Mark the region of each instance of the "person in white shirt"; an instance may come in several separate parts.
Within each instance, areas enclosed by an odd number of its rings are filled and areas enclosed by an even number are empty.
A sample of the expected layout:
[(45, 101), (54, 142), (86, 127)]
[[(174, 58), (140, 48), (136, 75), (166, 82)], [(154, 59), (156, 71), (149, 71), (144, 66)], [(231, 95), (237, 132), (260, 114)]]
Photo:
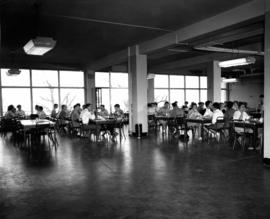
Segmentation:
[(80, 116), (80, 120), (81, 118), (83, 124), (83, 128), (85, 131), (94, 132), (97, 137), (98, 142), (99, 141), (100, 131), (101, 127), (99, 125), (91, 124), (91, 122), (90, 121), (95, 119), (95, 115), (93, 111), (92, 110), (92, 105), (88, 103), (86, 104), (85, 105), (85, 109), (81, 112)]
[(212, 102), (208, 100), (208, 101), (205, 102), (206, 109), (205, 112), (203, 116), (204, 118), (208, 118), (209, 119), (210, 118), (211, 119), (213, 115), (213, 113), (211, 109), (212, 105)]
[(246, 112), (246, 108), (245, 103), (241, 103), (239, 104), (239, 108), (238, 110), (234, 112), (233, 119), (236, 120), (242, 120), (244, 121), (249, 119), (250, 117)]
[(217, 123), (217, 120), (222, 119), (223, 119), (224, 115), (220, 109), (220, 104), (216, 102), (212, 104), (213, 111), (212, 118), (212, 123), (210, 125), (206, 125), (204, 128), (205, 131), (208, 132), (209, 132), (210, 128), (212, 130), (215, 130), (220, 127), (218, 127), (219, 123)]
[[(244, 103), (239, 103), (239, 108), (238, 110), (234, 112), (233, 119), (234, 120), (238, 120), (245, 121), (250, 119), (250, 117), (246, 112), (246, 104)], [(244, 130), (244, 128), (236, 127), (235, 126), (235, 131), (238, 132), (245, 132), (243, 131), (250, 133), (254, 132), (251, 130), (253, 129), (248, 129)]]

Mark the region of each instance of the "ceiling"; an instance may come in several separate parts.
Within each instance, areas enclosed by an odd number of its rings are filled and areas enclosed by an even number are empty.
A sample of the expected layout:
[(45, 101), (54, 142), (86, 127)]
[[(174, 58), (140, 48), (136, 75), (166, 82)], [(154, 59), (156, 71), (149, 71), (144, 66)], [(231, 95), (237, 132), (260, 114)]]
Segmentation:
[[(172, 0), (75, 0), (0, 0), (1, 24), (1, 38), (0, 61), (1, 66), (9, 67), (12, 66), (38, 68), (76, 68), (81, 69), (95, 61), (112, 53), (128, 47), (156, 37), (214, 15), (247, 2), (250, 0), (219, 1), (213, 0), (192, 0), (186, 1)], [(41, 57), (26, 55), (22, 48), (31, 38), (35, 38), (36, 36), (53, 37), (57, 42), (55, 49)], [(190, 50), (185, 52), (166, 49), (149, 55), (149, 67), (172, 61), (207, 54), (208, 52)], [(246, 44), (262, 43), (262, 39), (260, 34), (248, 38)], [(188, 42), (188, 47), (190, 48), (197, 43), (205, 42), (205, 39), (194, 39), (194, 42)], [(225, 46), (235, 46), (236, 44), (227, 41), (222, 43)], [(224, 33), (214, 33), (220, 38), (224, 37)], [(238, 44), (245, 47), (245, 42), (240, 39)], [(255, 24), (259, 26), (261, 20)]]

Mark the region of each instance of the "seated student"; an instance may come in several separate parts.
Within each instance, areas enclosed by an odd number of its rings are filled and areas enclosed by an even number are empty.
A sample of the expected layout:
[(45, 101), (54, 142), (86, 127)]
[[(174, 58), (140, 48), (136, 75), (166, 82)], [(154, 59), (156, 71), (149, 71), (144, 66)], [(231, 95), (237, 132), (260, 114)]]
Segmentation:
[(177, 102), (176, 100), (173, 104), (172, 102), (172, 105), (173, 109), (169, 111), (169, 116), (172, 117), (184, 117), (184, 110), (178, 107)]
[(7, 109), (7, 112), (5, 114), (5, 118), (8, 119), (12, 119), (17, 117), (16, 113), (16, 109), (13, 105), (9, 105)]
[(68, 116), (70, 116), (66, 105), (62, 105), (61, 108), (61, 110), (58, 116), (58, 118), (64, 120), (68, 118), (70, 117)]
[[(233, 119), (234, 120), (240, 120), (245, 121), (250, 119), (250, 117), (246, 112), (246, 104), (244, 102), (240, 102), (242, 103), (239, 103), (239, 108), (238, 110), (234, 112)], [(235, 130), (237, 132), (244, 132), (244, 129), (245, 128), (236, 127)], [(245, 131), (251, 133), (253, 132), (252, 129), (246, 129)]]
[(40, 106), (39, 105), (35, 105), (35, 109), (37, 116), (39, 113), (39, 108)]
[(220, 102), (220, 109), (223, 113), (224, 115), (226, 111), (226, 104), (222, 102)]
[(236, 112), (238, 110), (239, 106), (239, 102), (238, 101), (234, 101), (233, 103), (233, 107), (232, 107)]
[(102, 117), (102, 118), (106, 118), (109, 117), (109, 113), (107, 109), (106, 110), (105, 105), (101, 104), (103, 105), (100, 105), (100, 112), (99, 110), (98, 115)]
[[(188, 113), (187, 118), (192, 119), (201, 119), (204, 117), (198, 112), (197, 108), (197, 104), (193, 102), (192, 104), (191, 102), (191, 108)], [(200, 140), (202, 140), (201, 135), (201, 124), (197, 123), (188, 122), (187, 125), (189, 127), (194, 128), (194, 131), (198, 130), (199, 141)]]
[[(157, 113), (158, 116), (165, 116), (165, 117), (169, 116), (170, 108), (169, 102), (167, 100), (164, 104), (164, 106), (159, 109)], [(167, 121), (165, 120), (159, 120), (159, 122), (162, 126), (162, 131), (165, 132), (167, 125)]]
[(124, 113), (122, 109), (121, 109), (119, 104), (115, 104), (114, 107), (115, 110), (113, 114), (116, 119), (122, 119), (124, 117)]
[(54, 104), (53, 106), (53, 110), (51, 112), (51, 116), (52, 118), (56, 118), (58, 114), (57, 110), (58, 108), (58, 104)]
[(92, 109), (92, 105), (89, 103), (88, 103), (84, 105), (85, 109), (81, 112), (80, 117), (81, 121), (82, 119), (83, 129), (85, 131), (94, 132), (97, 137), (97, 141), (100, 141), (99, 137), (100, 135), (100, 131), (101, 127), (98, 125), (93, 124), (89, 123), (90, 120), (94, 120), (95, 119), (95, 115)]
[(206, 109), (204, 114), (203, 117), (206, 118), (211, 119), (213, 115), (213, 113), (211, 109), (212, 105), (212, 101), (209, 101), (209, 100), (205, 102)]
[(204, 107), (204, 102), (199, 102), (198, 105), (198, 111), (201, 115), (205, 115), (204, 114), (206, 110)]
[(188, 103), (190, 102), (186, 101), (185, 101), (183, 106), (182, 107), (185, 113), (188, 114), (189, 110)]
[(17, 105), (17, 108), (16, 115), (21, 118), (25, 117), (25, 113), (22, 109), (21, 105)]
[(76, 104), (73, 108), (74, 108), (72, 112), (71, 113), (71, 122), (73, 127), (76, 128), (80, 127), (80, 105)]
[(214, 129), (219, 128), (217, 125), (217, 121), (218, 119), (222, 119), (224, 116), (223, 112), (220, 109), (220, 104), (216, 102), (212, 104), (213, 112), (212, 119), (212, 123), (210, 125), (206, 125), (204, 126), (204, 130), (208, 131), (207, 132), (211, 129), (212, 129), (216, 130)]
[(152, 104), (154, 103), (148, 103), (147, 106), (147, 111), (148, 115), (155, 115), (156, 111), (156, 109), (154, 105)]
[(43, 107), (41, 106), (39, 106), (38, 111), (38, 118), (41, 119), (46, 119), (47, 116), (46, 115), (44, 111), (43, 112)]
[(233, 102), (229, 101), (228, 101), (226, 105), (226, 108), (224, 116), (224, 121), (227, 127), (229, 127), (229, 122), (233, 120), (234, 115), (235, 111), (232, 107), (233, 107)]

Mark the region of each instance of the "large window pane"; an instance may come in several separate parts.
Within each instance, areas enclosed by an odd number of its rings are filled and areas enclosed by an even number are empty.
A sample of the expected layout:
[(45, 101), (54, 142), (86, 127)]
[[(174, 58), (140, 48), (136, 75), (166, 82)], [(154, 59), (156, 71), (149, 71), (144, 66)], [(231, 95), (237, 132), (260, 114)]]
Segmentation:
[(79, 71), (60, 71), (60, 86), (63, 87), (84, 87), (84, 76), (83, 72)]
[(34, 88), (33, 91), (33, 110), (35, 114), (34, 107), (36, 105), (38, 105), (43, 106), (45, 113), (49, 115), (52, 109), (54, 103), (58, 103), (59, 97), (58, 93), (58, 89), (48, 88)]
[(109, 73), (105, 72), (96, 72), (95, 75), (95, 86), (98, 87), (109, 87)]
[(4, 114), (7, 110), (7, 107), (10, 105), (14, 105), (15, 108), (18, 104), (22, 105), (22, 110), (23, 110), (28, 114), (32, 113), (31, 112), (30, 88), (3, 88), (2, 91), (3, 110)]
[(128, 74), (126, 73), (111, 73), (111, 87), (120, 88), (128, 88)]
[(110, 102), (109, 93), (109, 89), (103, 89), (105, 88), (101, 89), (101, 104), (105, 105), (105, 108), (110, 111), (113, 109), (110, 109)]
[(77, 104), (75, 103), (80, 103), (82, 106), (85, 102), (84, 97), (84, 89), (67, 89), (63, 88), (61, 89), (60, 90), (60, 95), (61, 99), (60, 102), (61, 106), (63, 104), (67, 105), (68, 109), (73, 109), (73, 105)]
[(206, 102), (207, 100), (207, 90), (201, 90), (200, 93), (200, 101), (202, 102)]
[(186, 101), (190, 102), (189, 103), (193, 102), (198, 103), (199, 101), (199, 90), (186, 90)]
[(114, 111), (114, 105), (116, 104), (120, 104), (120, 108), (125, 111), (128, 111), (128, 103), (129, 105), (128, 101), (129, 97), (128, 99), (128, 89), (111, 89), (111, 103), (112, 111)]
[(186, 76), (186, 88), (199, 88), (199, 77), (197, 76)]
[(158, 106), (160, 106), (164, 105), (165, 100), (166, 101), (169, 101), (169, 96), (168, 89), (155, 89), (154, 92), (155, 98), (155, 102), (159, 103), (158, 104)]
[(54, 86), (52, 87), (58, 86), (58, 73), (57, 71), (45, 70), (32, 70), (32, 85), (35, 86), (40, 86), (49, 87)]
[(170, 88), (184, 88), (184, 76), (175, 75), (171, 75), (170, 78)]
[(200, 88), (207, 88), (207, 77), (205, 76), (201, 76), (200, 79)]
[(157, 88), (168, 88), (169, 84), (168, 86), (168, 75), (155, 75), (154, 82), (154, 87)]
[(227, 90), (221, 90), (221, 102), (223, 102), (227, 101)]
[(185, 99), (184, 98), (184, 90), (170, 90), (170, 102), (172, 103), (176, 101), (178, 102), (178, 106), (181, 107), (184, 103)]
[(9, 70), (7, 69), (1, 69), (1, 78), (2, 86), (30, 86), (30, 74), (29, 70), (21, 70), (21, 73), (19, 75), (15, 75), (9, 76), (5, 73)]

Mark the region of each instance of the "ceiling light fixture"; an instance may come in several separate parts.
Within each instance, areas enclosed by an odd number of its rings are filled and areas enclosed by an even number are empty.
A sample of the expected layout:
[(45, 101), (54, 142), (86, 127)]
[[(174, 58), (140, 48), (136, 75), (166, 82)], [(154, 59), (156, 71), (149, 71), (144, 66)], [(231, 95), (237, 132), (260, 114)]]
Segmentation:
[(248, 57), (246, 58), (242, 58), (230, 60), (219, 62), (219, 67), (226, 68), (228, 67), (239, 66), (251, 64), (254, 64), (256, 61), (257, 60), (253, 57)]
[(56, 44), (56, 41), (51, 38), (47, 37), (38, 37), (34, 39), (31, 39), (23, 48), (26, 54), (31, 55), (37, 55), (41, 56), (48, 52), (54, 48)]
[(239, 82), (239, 79), (235, 78), (222, 78), (222, 82), (225, 83), (234, 83)]

